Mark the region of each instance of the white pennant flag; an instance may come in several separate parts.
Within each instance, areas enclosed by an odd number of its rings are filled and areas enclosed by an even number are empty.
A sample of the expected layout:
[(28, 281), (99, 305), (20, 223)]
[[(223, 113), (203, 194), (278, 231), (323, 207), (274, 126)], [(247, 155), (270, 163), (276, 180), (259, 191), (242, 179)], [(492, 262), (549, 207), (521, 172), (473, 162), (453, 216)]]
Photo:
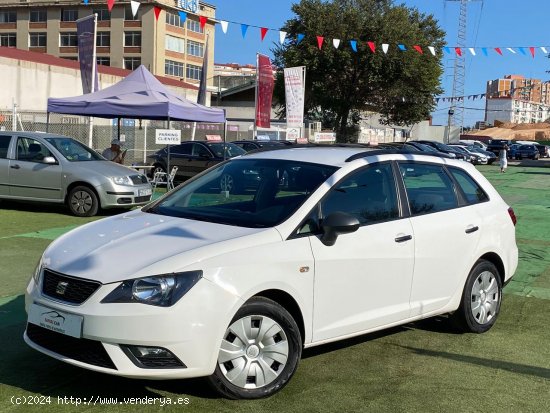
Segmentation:
[(333, 45), (337, 50), (340, 44), (340, 39), (333, 39)]
[(137, 12), (139, 8), (141, 3), (137, 1), (133, 1), (133, 0), (129, 3), (131, 3), (131, 8), (133, 17), (135, 18), (137, 14)]
[(387, 53), (389, 49), (389, 44), (382, 44), (382, 49), (385, 55), (386, 53), (387, 55)]
[(435, 47), (433, 46), (428, 46), (429, 51), (430, 51), (433, 56), (436, 56)]
[(469, 49), (470, 53), (474, 56), (476, 56), (476, 53), (474, 48), (470, 47)]
[(505, 49), (509, 50), (511, 53), (515, 54), (518, 53), (516, 51), (509, 47)]
[(541, 51), (546, 54), (548, 53), (547, 49), (545, 48), (547, 47), (540, 47)]
[(221, 20), (220, 23), (223, 33), (226, 34), (227, 32), (228, 26), (228, 22), (226, 21)]
[(284, 31), (280, 31), (279, 34), (280, 39), (280, 43), (283, 44), (285, 41), (287, 34), (288, 33)]

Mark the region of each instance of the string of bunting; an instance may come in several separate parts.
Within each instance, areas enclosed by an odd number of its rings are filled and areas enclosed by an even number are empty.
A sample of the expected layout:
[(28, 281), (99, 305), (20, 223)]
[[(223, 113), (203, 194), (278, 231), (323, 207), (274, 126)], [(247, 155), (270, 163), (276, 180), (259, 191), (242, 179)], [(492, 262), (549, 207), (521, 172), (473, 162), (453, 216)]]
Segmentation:
[[(465, 100), (470, 100), (474, 101), (477, 99), (485, 99), (487, 96), (486, 92), (481, 94), (467, 95), (463, 96), (447, 97), (439, 97), (434, 99), (435, 103), (444, 102), (461, 102)], [(529, 89), (533, 89), (540, 86), (550, 84), (550, 79), (549, 81), (545, 81), (536, 84), (503, 90), (498, 92), (498, 97), (507, 97), (513, 94), (517, 91), (521, 91)], [(488, 98), (494, 98), (495, 96), (491, 94)]]
[[(373, 54), (381, 52), (385, 54), (391, 51), (405, 52), (410, 51), (423, 55), (428, 55), (437, 56), (439, 50), (434, 46), (413, 45), (381, 43), (377, 44), (372, 41), (362, 42), (355, 39), (346, 40), (334, 38), (330, 39), (320, 35), (316, 35), (315, 39), (318, 49), (322, 50), (325, 45), (331, 46), (337, 49), (346, 44), (356, 53), (359, 47), (367, 47)], [(500, 56), (509, 55), (517, 55), (530, 56), (534, 59), (539, 49), (545, 57), (549, 55), (550, 46), (527, 46), (505, 47), (458, 47), (446, 46), (441, 49), (447, 55), (463, 56), (467, 55), (488, 57), (492, 54), (496, 54)], [(229, 24), (236, 25), (240, 28), (243, 39), (247, 37), (248, 29), (251, 27), (259, 29), (261, 41), (264, 41), (269, 31), (278, 32), (280, 45), (292, 39), (288, 39), (288, 33), (282, 30), (219, 19), (211, 19), (215, 24), (219, 24), (223, 33), (226, 35), (229, 29)], [(131, 0), (130, 2), (133, 15), (135, 17), (141, 4), (139, 1)], [(297, 34), (294, 40), (297, 45), (306, 39), (306, 34)], [(205, 16), (198, 16), (201, 27), (203, 30), (209, 18)], [(182, 24), (187, 18), (187, 12), (179, 10), (178, 15)], [(162, 8), (155, 5), (154, 10), (156, 20), (158, 21)], [(111, 11), (115, 4), (115, 0), (107, 0), (108, 11)], [(83, 0), (84, 4), (89, 4), (89, 0)]]

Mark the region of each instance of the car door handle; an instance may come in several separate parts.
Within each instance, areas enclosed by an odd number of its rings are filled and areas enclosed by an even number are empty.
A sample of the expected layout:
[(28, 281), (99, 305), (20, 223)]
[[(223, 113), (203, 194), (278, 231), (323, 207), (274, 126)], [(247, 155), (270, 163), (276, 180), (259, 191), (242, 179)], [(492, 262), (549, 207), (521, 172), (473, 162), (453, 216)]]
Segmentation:
[(408, 241), (412, 239), (412, 235), (404, 235), (395, 238), (395, 242), (400, 243)]
[(477, 226), (471, 226), (469, 227), (465, 230), (466, 235), (467, 234), (469, 234), (475, 232), (479, 230), (479, 227)]
[(16, 164), (14, 165), (10, 165), (10, 168), (15, 169), (20, 169), (20, 165)]

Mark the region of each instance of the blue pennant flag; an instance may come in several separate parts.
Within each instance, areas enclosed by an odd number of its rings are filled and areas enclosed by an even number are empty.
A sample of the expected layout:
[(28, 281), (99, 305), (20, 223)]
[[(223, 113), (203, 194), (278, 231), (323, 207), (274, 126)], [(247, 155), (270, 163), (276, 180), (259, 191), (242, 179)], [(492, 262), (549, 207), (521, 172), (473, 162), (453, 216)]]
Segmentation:
[(241, 28), (243, 40), (245, 37), (249, 26), (245, 24), (241, 24)]
[(403, 44), (399, 44), (398, 46), (401, 51), (405, 51), (407, 50), (405, 46)]
[(443, 49), (446, 54), (450, 54), (451, 52), (449, 47), (444, 47)]
[(357, 52), (357, 41), (355, 40), (350, 40), (350, 44), (352, 48), (353, 51), (356, 52)]
[(526, 52), (524, 47), (520, 47), (519, 50), (522, 55), (526, 55)]
[(89, 1), (90, 0), (84, 0), (84, 4), (87, 5), (88, 5)]
[(297, 44), (301, 42), (305, 37), (305, 35), (303, 34), (298, 34), (297, 37)]
[(488, 56), (488, 52), (487, 48), (483, 47), (484, 48), (481, 48), (484, 55), (487, 56)]
[(187, 13), (182, 11), (178, 11), (181, 23), (184, 23), (186, 21), (187, 17)]

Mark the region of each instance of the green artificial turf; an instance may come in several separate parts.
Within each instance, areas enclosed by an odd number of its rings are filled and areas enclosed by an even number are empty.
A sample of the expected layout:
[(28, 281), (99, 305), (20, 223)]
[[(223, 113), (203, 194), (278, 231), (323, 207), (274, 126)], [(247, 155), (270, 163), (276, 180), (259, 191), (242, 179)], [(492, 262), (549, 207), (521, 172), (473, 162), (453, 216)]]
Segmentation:
[[(97, 218), (84, 219), (72, 217), (59, 208), (0, 203), (0, 321), (0, 412), (202, 412), (546, 412), (550, 411), (550, 328), (547, 323), (550, 309), (550, 169), (510, 167), (504, 175), (494, 166), (479, 167), (518, 215), (517, 238), (520, 251), (520, 263), (514, 280), (506, 287), (500, 316), (495, 326), (487, 334), (455, 334), (444, 316), (345, 341), (306, 350), (294, 377), (285, 389), (269, 399), (254, 401), (231, 401), (220, 398), (207, 387), (203, 380), (153, 381), (133, 380), (95, 373), (59, 362), (27, 347), (21, 338), (25, 327), (24, 288), (39, 256), (52, 239), (73, 227)], [(69, 405), (71, 395), (74, 402), (98, 398), (119, 404)], [(43, 405), (13, 404), (31, 396), (44, 397), (29, 399)], [(160, 407), (159, 403), (176, 403), (179, 397), (184, 404)], [(130, 403), (123, 398), (139, 398)]]

